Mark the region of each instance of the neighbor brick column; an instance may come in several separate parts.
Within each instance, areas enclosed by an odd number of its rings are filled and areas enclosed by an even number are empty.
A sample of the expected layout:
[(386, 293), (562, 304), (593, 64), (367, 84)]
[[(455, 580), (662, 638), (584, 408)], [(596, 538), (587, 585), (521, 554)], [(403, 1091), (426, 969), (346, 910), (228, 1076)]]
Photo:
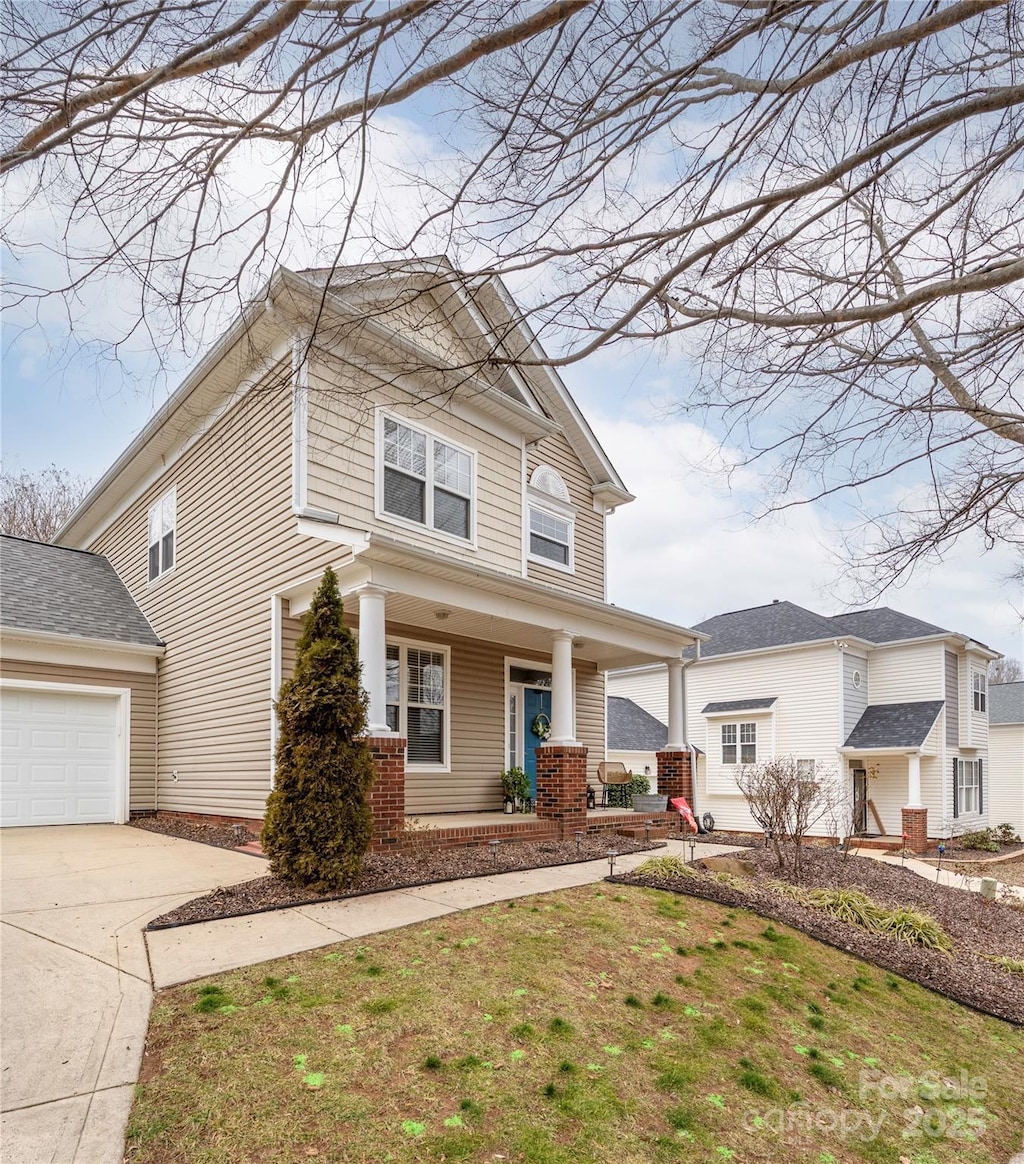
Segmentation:
[(667, 795), (669, 799), (683, 797), (692, 808), (694, 804), (693, 787), (693, 779), (691, 769), (691, 756), (689, 751), (675, 750), (657, 752), (657, 787), (659, 795)]
[(373, 837), (370, 848), (376, 852), (399, 844), (405, 821), (405, 773), (406, 739), (397, 736), (375, 737), (371, 736), (366, 739), (376, 770), (376, 777), (368, 797), (373, 819)]
[(537, 786), (536, 811), (539, 820), (550, 820), (555, 823), (560, 837), (565, 838), (575, 831), (586, 830), (587, 748), (583, 746), (555, 745), (543, 745), (536, 749), (536, 764)]
[(928, 849), (927, 828), (927, 808), (911, 808), (905, 807), (901, 810), (902, 816), (902, 830), (907, 839), (905, 843), (908, 850), (915, 853), (923, 853)]

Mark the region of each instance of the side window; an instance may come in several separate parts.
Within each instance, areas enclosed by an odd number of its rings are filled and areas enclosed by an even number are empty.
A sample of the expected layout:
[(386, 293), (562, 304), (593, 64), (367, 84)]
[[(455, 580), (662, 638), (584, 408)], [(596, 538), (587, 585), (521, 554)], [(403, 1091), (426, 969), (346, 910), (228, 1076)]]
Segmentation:
[(733, 724), (721, 724), (722, 764), (737, 764), (737, 726)]
[(149, 509), (148, 520), (148, 578), (151, 582), (171, 570), (175, 561), (176, 499), (176, 489), (173, 488), (166, 493)]
[(756, 745), (756, 723), (743, 723), (739, 725), (740, 731), (740, 758), (742, 764), (753, 764), (757, 762)]
[(468, 541), (472, 536), (472, 504), (475, 467), (474, 457), (468, 452), (390, 416), (384, 416), (382, 429), (380, 506), (383, 513)]
[(553, 467), (541, 465), (534, 470), (527, 489), (528, 511), (528, 559), (552, 566), (572, 573), (574, 568), (573, 554), (575, 509), (572, 505), (568, 488), (559, 473)]
[(987, 677), (985, 672), (976, 670), (972, 672), (972, 687), (973, 711), (985, 713), (987, 709)]

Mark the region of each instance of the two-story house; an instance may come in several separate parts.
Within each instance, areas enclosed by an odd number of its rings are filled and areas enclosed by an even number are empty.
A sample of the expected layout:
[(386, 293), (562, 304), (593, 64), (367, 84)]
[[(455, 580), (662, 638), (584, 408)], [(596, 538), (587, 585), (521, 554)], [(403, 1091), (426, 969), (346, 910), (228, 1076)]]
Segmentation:
[[(303, 614), (326, 566), (335, 568), (358, 643), (373, 747), (381, 769), (375, 810), (393, 834), (404, 816), (501, 809), (501, 769), (521, 764), (533, 779), (539, 816), (576, 823), (605, 750), (605, 673), (609, 669), (671, 659), (673, 676), (681, 672), (681, 653), (702, 636), (606, 602), (605, 524), (617, 507), (633, 500), (560, 378), (552, 371), (499, 279), (463, 279), (444, 259), (419, 264), (276, 273), (266, 291), (219, 340), (82, 503), (57, 537), (61, 547), (90, 551), (109, 562), (155, 633), (145, 662), (156, 689), (152, 728), (131, 721), (132, 733), (152, 732), (156, 749), (114, 766), (110, 780), (129, 782), (116, 802), (130, 808), (258, 819), (273, 781), (274, 697), (290, 668)], [(32, 626), (5, 627), (5, 667), (28, 655), (9, 680), (35, 687), (37, 708), (76, 683), (95, 689), (113, 680), (89, 628), (71, 628), (80, 666), (65, 684), (57, 643), (45, 657), (34, 647)], [(65, 798), (46, 808), (36, 796), (33, 821), (78, 819)], [(120, 651), (118, 691), (132, 686)], [(32, 797), (29, 755), (23, 783)]]
[[(685, 664), (686, 740), (695, 747), (695, 797), (699, 813), (711, 812), (718, 828), (741, 830), (756, 828), (735, 780), (742, 766), (778, 756), (793, 756), (810, 774), (840, 781), (856, 834), (911, 835), (913, 847), (923, 848), (926, 835), (941, 837), (987, 824), (988, 696), (986, 666), (998, 653), (971, 639), (885, 607), (827, 617), (784, 601), (763, 606), (721, 614), (698, 624), (695, 629), (709, 636)], [(667, 717), (665, 668), (647, 665), (609, 676), (609, 695), (629, 697), (659, 719)], [(822, 819), (812, 831), (828, 835), (838, 822)]]

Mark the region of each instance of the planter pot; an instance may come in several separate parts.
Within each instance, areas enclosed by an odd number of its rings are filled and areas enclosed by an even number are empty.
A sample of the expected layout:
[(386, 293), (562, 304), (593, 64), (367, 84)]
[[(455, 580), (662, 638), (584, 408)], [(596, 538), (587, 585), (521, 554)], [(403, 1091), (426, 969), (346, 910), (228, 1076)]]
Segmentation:
[(635, 812), (647, 814), (667, 811), (667, 796), (652, 794), (633, 794), (632, 799), (632, 807)]

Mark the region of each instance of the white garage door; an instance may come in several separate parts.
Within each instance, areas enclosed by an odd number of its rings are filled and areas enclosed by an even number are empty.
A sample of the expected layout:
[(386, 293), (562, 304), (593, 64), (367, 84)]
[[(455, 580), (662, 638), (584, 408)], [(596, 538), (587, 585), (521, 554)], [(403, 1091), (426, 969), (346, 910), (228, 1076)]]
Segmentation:
[(120, 777), (118, 741), (119, 697), (64, 691), (5, 688), (0, 693), (0, 726), (2, 730), (2, 788), (0, 792), (0, 822), (5, 826), (115, 822), (118, 818), (118, 784)]

